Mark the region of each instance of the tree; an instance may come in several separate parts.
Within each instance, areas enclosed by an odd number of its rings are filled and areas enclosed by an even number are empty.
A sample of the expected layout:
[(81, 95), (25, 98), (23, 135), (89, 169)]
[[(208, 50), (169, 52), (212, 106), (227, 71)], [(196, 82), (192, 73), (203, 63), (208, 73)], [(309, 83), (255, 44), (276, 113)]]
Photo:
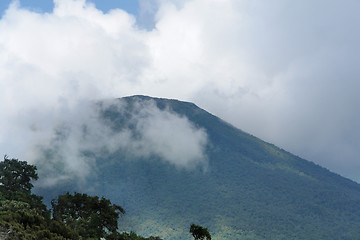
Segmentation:
[(198, 225), (192, 224), (190, 227), (190, 231), (189, 231), (193, 236), (195, 240), (204, 240), (206, 237), (206, 240), (211, 240), (211, 236), (207, 228), (202, 227)]
[(32, 208), (37, 208), (42, 210), (42, 214), (49, 214), (45, 206), (42, 202), (42, 197), (30, 193), (33, 187), (32, 180), (37, 180), (38, 176), (36, 170), (37, 170), (36, 166), (28, 164), (26, 161), (20, 161), (17, 159), (10, 159), (5, 155), (3, 160), (0, 164), (0, 192), (3, 197), (8, 200), (14, 200), (29, 203)]
[(108, 199), (88, 196), (87, 194), (74, 193), (74, 195), (67, 193), (64, 195), (59, 195), (57, 199), (52, 200), (51, 204), (52, 206), (52, 211), (54, 220), (60, 221), (78, 232), (81, 237), (86, 238), (99, 238), (106, 237), (116, 232), (118, 225), (118, 220), (120, 213), (125, 214), (124, 210), (121, 206), (113, 204)]
[(21, 201), (11, 200), (0, 201), (0, 228), (3, 231), (5, 239), (20, 240), (40, 239), (65, 240), (78, 240), (79, 238), (76, 232), (62, 223), (50, 219), (50, 216), (45, 216), (41, 214), (41, 209), (33, 208), (27, 203)]
[(31, 190), (33, 186), (31, 181), (38, 179), (35, 166), (27, 164), (27, 161), (19, 161), (16, 159), (9, 159), (5, 155), (4, 161), (0, 162), (0, 228), (4, 232), (6, 239), (20, 240), (35, 239), (50, 239), (57, 240), (74, 239), (79, 239), (77, 233), (62, 223), (50, 219), (50, 212), (42, 202), (42, 197), (32, 194)]
[(27, 193), (25, 194), (30, 194), (33, 185), (30, 180), (37, 180), (38, 176), (36, 172), (37, 169), (36, 166), (30, 165), (25, 161), (19, 161), (16, 159), (10, 159), (5, 155), (3, 160), (0, 164), (0, 188), (3, 193), (20, 192)]
[(163, 240), (159, 237), (157, 237), (151, 236), (147, 238), (138, 235), (134, 232), (130, 232), (130, 233), (125, 232), (121, 233), (117, 232), (114, 234), (110, 235), (105, 239), (108, 240)]

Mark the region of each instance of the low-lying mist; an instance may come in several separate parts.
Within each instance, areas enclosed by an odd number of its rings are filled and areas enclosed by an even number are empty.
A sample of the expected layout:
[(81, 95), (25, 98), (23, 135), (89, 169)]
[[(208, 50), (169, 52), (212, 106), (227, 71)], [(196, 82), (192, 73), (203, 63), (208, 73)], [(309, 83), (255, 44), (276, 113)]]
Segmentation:
[[(36, 139), (27, 151), (28, 160), (37, 165), (39, 169), (40, 177), (39, 185), (50, 186), (60, 181), (75, 180), (79, 183), (96, 173), (96, 159), (101, 159), (120, 152), (135, 160), (156, 157), (180, 168), (191, 169), (200, 164), (206, 167), (206, 159), (205, 148), (208, 140), (205, 130), (195, 127), (186, 117), (178, 115), (168, 108), (159, 109), (153, 101), (138, 101), (129, 108), (125, 100), (118, 99), (99, 102), (81, 102), (70, 111), (58, 118), (54, 125), (50, 125), (45, 128), (30, 128), (27, 134), (41, 136)], [(119, 125), (104, 117), (103, 113), (110, 109), (113, 113), (126, 115), (126, 120), (117, 127), (113, 125)]]

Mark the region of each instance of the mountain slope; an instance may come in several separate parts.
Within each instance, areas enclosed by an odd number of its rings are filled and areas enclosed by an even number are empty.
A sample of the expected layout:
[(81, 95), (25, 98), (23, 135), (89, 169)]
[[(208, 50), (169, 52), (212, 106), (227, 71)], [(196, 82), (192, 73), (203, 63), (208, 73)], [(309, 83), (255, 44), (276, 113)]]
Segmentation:
[[(214, 239), (317, 239), (360, 239), (360, 186), (311, 162), (304, 160), (231, 126), (227, 123), (190, 103), (174, 100), (154, 98), (143, 96), (134, 96), (120, 99), (115, 103), (102, 105), (100, 113), (102, 121), (108, 125), (115, 132), (132, 132), (135, 139), (144, 137), (138, 131), (134, 115), (142, 117), (141, 108), (155, 106), (158, 111), (168, 112), (183, 119), (187, 119), (195, 129), (201, 129), (206, 132), (207, 142), (204, 150), (205, 156), (202, 161), (194, 162), (193, 167), (180, 167), (170, 161), (165, 161), (162, 154), (129, 154), (124, 147), (114, 152), (100, 156), (96, 155), (96, 170), (93, 175), (80, 185), (74, 185), (70, 182), (65, 182), (52, 188), (38, 187), (36, 191), (49, 200), (66, 189), (102, 195), (123, 206), (127, 211), (127, 215), (120, 219), (120, 228), (124, 230), (133, 230), (142, 235), (158, 235), (165, 239), (191, 239), (188, 230), (191, 223), (207, 226)], [(91, 155), (91, 151), (85, 154)]]

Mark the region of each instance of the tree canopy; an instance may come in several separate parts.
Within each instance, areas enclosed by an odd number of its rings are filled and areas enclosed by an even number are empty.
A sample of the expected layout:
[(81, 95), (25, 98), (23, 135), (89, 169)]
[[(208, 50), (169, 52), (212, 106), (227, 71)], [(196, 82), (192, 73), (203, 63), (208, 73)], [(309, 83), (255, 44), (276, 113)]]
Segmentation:
[(202, 227), (198, 225), (192, 224), (190, 227), (190, 231), (189, 231), (193, 236), (195, 240), (204, 240), (206, 237), (206, 240), (211, 240), (211, 236), (207, 228)]
[(106, 237), (116, 232), (118, 225), (118, 220), (120, 213), (124, 215), (125, 211), (121, 206), (114, 204), (109, 200), (104, 197), (100, 198), (96, 196), (93, 197), (86, 194), (75, 193), (73, 194), (67, 193), (64, 195), (59, 195), (57, 199), (55, 199), (51, 202), (53, 215), (53, 218), (64, 223), (68, 226), (77, 231), (79, 235), (85, 238), (99, 238)]
[(33, 186), (32, 181), (38, 179), (37, 171), (36, 167), (18, 159), (10, 159), (5, 155), (4, 160), (0, 162), (0, 239), (25, 240), (41, 239), (44, 240), (73, 240), (84, 239), (91, 240), (104, 238), (110, 240), (161, 240), (160, 237), (155, 237), (151, 236), (147, 238), (140, 236), (133, 232), (128, 233), (126, 232), (121, 233), (117, 231), (118, 227), (118, 219), (120, 214), (125, 214), (125, 210), (121, 206), (114, 204), (108, 199), (79, 193), (60, 195), (51, 202), (52, 208), (52, 215), (42, 201), (42, 197), (31, 193)]
[(3, 193), (10, 194), (16, 192), (22, 192), (30, 195), (31, 189), (34, 187), (30, 180), (37, 180), (38, 176), (36, 172), (37, 168), (33, 165), (29, 165), (26, 161), (20, 161), (16, 159), (10, 159), (5, 155), (3, 160), (0, 164), (0, 187)]
[(25, 161), (19, 161), (16, 159), (9, 159), (6, 155), (0, 165), (0, 234), (8, 239), (17, 240), (38, 239), (65, 240), (69, 239), (73, 240), (78, 239), (77, 233), (65, 225), (50, 218), (50, 213), (42, 202), (42, 197), (32, 194), (31, 190), (33, 186), (31, 181), (38, 179), (35, 166), (29, 164)]

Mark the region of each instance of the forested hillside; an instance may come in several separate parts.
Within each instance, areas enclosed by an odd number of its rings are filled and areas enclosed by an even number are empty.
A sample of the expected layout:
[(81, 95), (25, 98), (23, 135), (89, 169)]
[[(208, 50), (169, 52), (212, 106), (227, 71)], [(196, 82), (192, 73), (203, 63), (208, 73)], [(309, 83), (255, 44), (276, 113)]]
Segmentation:
[[(45, 197), (46, 203), (66, 189), (73, 191), (85, 190), (88, 194), (103, 196), (124, 207), (127, 212), (118, 224), (121, 231), (135, 231), (143, 236), (158, 235), (164, 239), (189, 239), (189, 235), (183, 233), (192, 222), (207, 226), (214, 239), (245, 239), (268, 240), (291, 239), (327, 240), (332, 239), (355, 240), (360, 239), (360, 188), (358, 184), (261, 140), (234, 127), (191, 103), (174, 100), (153, 98), (142, 96), (132, 96), (115, 101), (98, 103), (98, 118), (110, 131), (115, 140), (125, 136), (128, 141), (111, 141), (119, 146), (115, 151), (98, 154), (90, 149), (83, 152), (83, 156), (89, 156), (94, 158), (92, 175), (79, 185), (66, 181), (60, 182), (54, 187), (39, 186), (34, 190)], [(171, 146), (173, 142), (179, 146), (185, 146), (189, 143), (198, 144), (203, 152), (192, 151), (174, 147), (172, 152), (161, 150), (160, 146)], [(193, 137), (185, 141), (180, 141), (182, 136), (190, 130)], [(39, 169), (51, 163), (48, 159)], [(51, 159), (50, 150), (46, 156)], [(177, 158), (174, 152), (183, 157)], [(172, 133), (167, 135), (165, 129)], [(145, 154), (146, 149), (151, 153)], [(148, 136), (157, 136), (152, 139)]]

